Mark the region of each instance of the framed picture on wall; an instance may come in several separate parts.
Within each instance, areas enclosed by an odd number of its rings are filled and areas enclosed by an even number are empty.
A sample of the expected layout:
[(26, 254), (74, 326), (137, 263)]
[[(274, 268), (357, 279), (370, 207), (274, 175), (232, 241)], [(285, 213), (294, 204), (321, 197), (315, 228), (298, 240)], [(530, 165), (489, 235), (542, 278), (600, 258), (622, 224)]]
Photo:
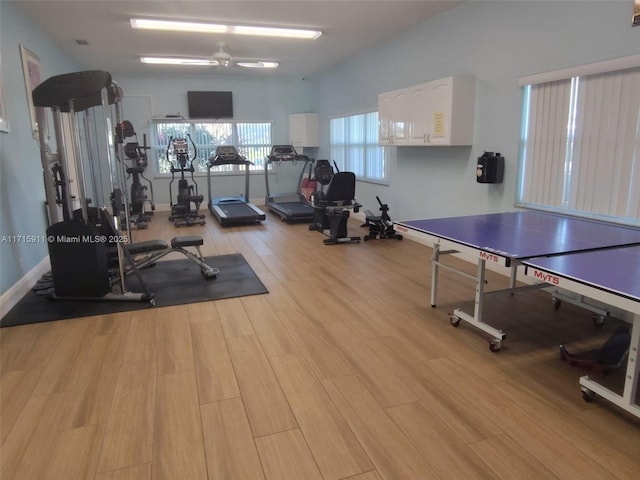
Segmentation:
[(633, 15), (632, 27), (633, 26), (640, 26), (640, 0), (634, 0)]
[(9, 127), (7, 114), (6, 107), (6, 98), (4, 92), (4, 88), (3, 71), (1, 61), (0, 62), (0, 132), (9, 132)]
[(38, 139), (38, 129), (36, 113), (32, 98), (32, 90), (41, 83), (42, 79), (41, 76), (40, 61), (39, 57), (20, 44), (20, 48), (27, 99), (32, 127), (32, 135), (34, 139)]

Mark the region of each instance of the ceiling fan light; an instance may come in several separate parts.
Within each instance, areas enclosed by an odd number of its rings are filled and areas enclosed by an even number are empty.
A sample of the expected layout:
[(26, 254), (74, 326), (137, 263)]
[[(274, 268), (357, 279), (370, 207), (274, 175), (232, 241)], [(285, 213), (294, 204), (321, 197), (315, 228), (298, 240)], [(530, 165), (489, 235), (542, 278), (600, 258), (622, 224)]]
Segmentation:
[(214, 60), (212, 61), (207, 59), (197, 58), (188, 58), (166, 57), (154, 57), (144, 56), (140, 58), (141, 63), (149, 64), (166, 65), (183, 65), (206, 66), (215, 66), (219, 63)]
[(256, 68), (273, 69), (278, 67), (280, 63), (276, 62), (240, 62), (236, 63), (236, 65), (241, 67), (248, 68)]
[(238, 26), (190, 22), (131, 18), (130, 21), (131, 27), (135, 29), (143, 29), (169, 31), (194, 32), (199, 33), (228, 33), (242, 35), (264, 36), (273, 37), (305, 39), (317, 39), (322, 33), (321, 31), (300, 29), (269, 27), (245, 26)]

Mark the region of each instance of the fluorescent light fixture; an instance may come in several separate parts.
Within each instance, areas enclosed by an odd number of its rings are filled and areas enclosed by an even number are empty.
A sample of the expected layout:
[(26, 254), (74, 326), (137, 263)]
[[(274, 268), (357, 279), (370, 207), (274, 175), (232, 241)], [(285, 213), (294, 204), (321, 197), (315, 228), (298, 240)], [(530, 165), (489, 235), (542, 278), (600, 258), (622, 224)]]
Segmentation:
[(280, 63), (274, 62), (264, 62), (260, 61), (262, 62), (239, 62), (235, 64), (238, 66), (248, 68), (261, 68), (270, 69), (277, 68), (279, 64)]
[(141, 63), (149, 64), (168, 65), (187, 65), (206, 66), (217, 65), (217, 62), (213, 62), (207, 59), (189, 58), (156, 57), (140, 57)]
[[(160, 65), (176, 65), (199, 66), (218, 66), (222, 64), (218, 61), (213, 59), (197, 58), (163, 57), (158, 57), (144, 56), (140, 58), (141, 63)], [(261, 61), (257, 61), (253, 62), (239, 62), (234, 64), (238, 66), (248, 68), (254, 68), (273, 69), (279, 66), (279, 62)], [(229, 66), (229, 64), (225, 64), (224, 66)]]
[(222, 33), (243, 35), (262, 36), (305, 39), (317, 39), (323, 32), (312, 30), (285, 28), (229, 25), (174, 21), (133, 18), (130, 22), (132, 28), (141, 29), (172, 31), (207, 33)]

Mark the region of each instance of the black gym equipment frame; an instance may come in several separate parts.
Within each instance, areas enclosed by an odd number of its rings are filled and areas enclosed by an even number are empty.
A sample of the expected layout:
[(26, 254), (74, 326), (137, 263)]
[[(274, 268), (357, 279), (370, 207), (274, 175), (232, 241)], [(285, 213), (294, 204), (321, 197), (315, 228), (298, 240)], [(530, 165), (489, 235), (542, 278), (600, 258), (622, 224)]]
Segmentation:
[[(131, 161), (131, 166), (126, 167), (127, 179), (131, 178), (130, 195), (130, 223), (132, 227), (140, 229), (146, 229), (155, 208), (153, 189), (153, 185), (151, 181), (144, 176), (144, 172), (148, 165), (148, 161), (147, 150), (152, 149), (147, 145), (146, 138), (146, 134), (143, 135), (143, 145), (139, 145), (137, 135), (131, 122), (126, 120), (116, 126), (116, 138), (118, 143), (124, 145), (123, 150), (125, 157)], [(147, 211), (145, 207), (148, 202), (152, 211)], [(142, 180), (146, 181), (147, 185), (142, 185)], [(150, 193), (150, 199), (147, 193), (148, 190)]]
[[(57, 299), (131, 301), (155, 302), (138, 273), (135, 262), (123, 244), (131, 238), (129, 223), (129, 207), (122, 187), (124, 183), (124, 170), (122, 161), (118, 162), (112, 148), (110, 106), (115, 110), (116, 122), (122, 123), (120, 104), (123, 94), (107, 71), (95, 70), (65, 74), (51, 77), (32, 90), (32, 97), (37, 113), (40, 147), (50, 225), (46, 231), (52, 276), (52, 291), (48, 298)], [(111, 192), (112, 214), (103, 207), (89, 207), (92, 200), (87, 195), (89, 184), (83, 160), (85, 154), (92, 161), (94, 152), (98, 160), (105, 160), (109, 168), (109, 179)], [(74, 209), (68, 173), (72, 164), (76, 168), (78, 189), (77, 198), (80, 208)], [(142, 292), (127, 291), (124, 271), (131, 268), (140, 282)], [(86, 133), (91, 122), (104, 124), (105, 136), (101, 142)], [(49, 123), (46, 108), (51, 110), (58, 153), (52, 153), (48, 131)], [(93, 162), (90, 163), (94, 198), (98, 192)], [(53, 177), (53, 170), (60, 170), (62, 183), (56, 182)], [(60, 198), (63, 202), (61, 220), (57, 205)], [(55, 188), (62, 189), (64, 193), (56, 198)], [(80, 125), (84, 125), (85, 135), (80, 135)], [(94, 115), (90, 118), (89, 109)]]
[[(300, 192), (300, 187), (302, 183), (302, 179), (308, 165), (314, 161), (305, 155), (298, 154), (292, 145), (273, 145), (270, 153), (265, 161), (264, 171), (265, 175), (266, 195), (265, 204), (268, 209), (279, 216), (284, 221), (292, 223), (295, 222), (312, 222), (314, 218), (314, 208), (308, 200)], [(298, 191), (293, 193), (271, 194), (269, 183), (269, 164), (281, 164), (283, 162), (291, 162), (293, 165), (301, 161), (302, 167), (298, 183)]]
[[(219, 222), (223, 226), (235, 224), (255, 224), (265, 220), (265, 213), (249, 201), (250, 169), (251, 162), (243, 156), (239, 154), (235, 146), (229, 145), (217, 147), (214, 155), (211, 156), (207, 162), (208, 200), (209, 209), (213, 215)], [(223, 197), (213, 197), (212, 190), (212, 168), (224, 165), (240, 165), (244, 167), (245, 175), (245, 190), (244, 195)]]
[[(219, 269), (206, 264), (199, 248), (204, 243), (201, 236), (186, 236), (173, 238), (170, 245), (160, 241), (131, 243), (130, 212), (126, 189), (126, 170), (122, 142), (113, 141), (112, 114), (117, 126), (122, 124), (120, 103), (124, 94), (107, 72), (95, 70), (60, 75), (47, 79), (32, 91), (32, 95), (36, 109), (49, 225), (46, 232), (51, 268), (51, 287), (42, 293), (52, 299), (107, 301), (137, 301), (155, 304), (153, 293), (149, 292), (139, 272), (139, 268), (151, 266), (162, 257), (174, 252), (182, 254), (199, 266), (204, 279), (216, 278)], [(130, 292), (126, 280), (127, 275), (135, 275), (142, 292)], [(102, 180), (102, 168), (108, 168), (108, 196)], [(55, 129), (53, 139), (49, 134), (49, 120)], [(72, 191), (71, 185), (77, 185), (77, 191)], [(196, 255), (185, 249), (194, 248)]]
[[(186, 138), (174, 138), (172, 135), (169, 140), (166, 152), (166, 159), (170, 166), (170, 170), (172, 177), (169, 183), (169, 191), (171, 203), (171, 212), (169, 217), (169, 221), (173, 221), (175, 226), (179, 227), (184, 226), (205, 225), (204, 215), (199, 212), (200, 205), (203, 201), (204, 197), (198, 193), (198, 186), (195, 180), (194, 175), (195, 170), (194, 163), (197, 157), (197, 148), (191, 136), (187, 133)], [(179, 173), (177, 198), (174, 204), (173, 198), (172, 185), (176, 178), (175, 173)], [(191, 181), (191, 185), (185, 175), (186, 172), (190, 173)], [(189, 154), (190, 147), (193, 153), (190, 159)], [(170, 159), (171, 154), (175, 157), (175, 162)], [(193, 203), (194, 208), (190, 207)]]

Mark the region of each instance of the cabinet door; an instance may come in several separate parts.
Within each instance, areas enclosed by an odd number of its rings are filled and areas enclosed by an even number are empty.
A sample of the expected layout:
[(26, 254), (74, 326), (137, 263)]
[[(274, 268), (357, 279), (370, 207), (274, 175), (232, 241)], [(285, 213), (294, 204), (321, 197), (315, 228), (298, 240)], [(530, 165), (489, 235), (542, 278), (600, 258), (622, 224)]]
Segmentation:
[(452, 86), (453, 88), (452, 76), (448, 78), (428, 83), (428, 107), (426, 120), (427, 124), (427, 144), (432, 145), (451, 145), (452, 100)]
[(318, 115), (314, 113), (304, 113), (300, 114), (289, 114), (289, 137), (291, 145), (295, 147), (315, 147), (319, 146), (318, 124)]
[(392, 143), (395, 145), (405, 145), (409, 143), (410, 106), (409, 102), (410, 98), (408, 89), (404, 89), (395, 92), (392, 101), (392, 112), (393, 130)]
[(380, 94), (378, 100), (378, 117), (379, 137), (378, 142), (379, 144), (388, 145), (392, 143), (393, 131), (393, 110), (392, 106), (393, 100), (393, 93)]
[(430, 118), (429, 109), (430, 111), (430, 97), (429, 84), (425, 83), (410, 88), (408, 105), (409, 113), (409, 134), (408, 145), (424, 145), (428, 144), (427, 139), (430, 132), (430, 126), (428, 121)]

